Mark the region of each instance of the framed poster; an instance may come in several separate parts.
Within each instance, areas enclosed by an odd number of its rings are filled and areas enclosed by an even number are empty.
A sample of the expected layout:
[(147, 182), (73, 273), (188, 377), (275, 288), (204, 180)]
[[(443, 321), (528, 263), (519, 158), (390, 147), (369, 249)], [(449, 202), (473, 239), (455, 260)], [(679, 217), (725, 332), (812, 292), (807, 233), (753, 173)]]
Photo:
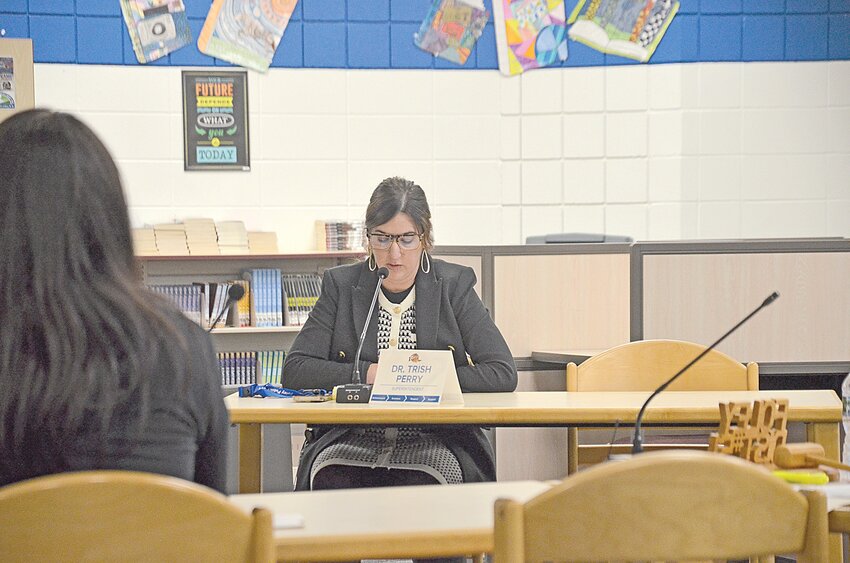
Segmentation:
[(18, 112), (34, 108), (33, 48), (31, 39), (0, 39), (0, 122)]
[(182, 71), (183, 94), (184, 170), (250, 170), (250, 160), (248, 118), (247, 71)]

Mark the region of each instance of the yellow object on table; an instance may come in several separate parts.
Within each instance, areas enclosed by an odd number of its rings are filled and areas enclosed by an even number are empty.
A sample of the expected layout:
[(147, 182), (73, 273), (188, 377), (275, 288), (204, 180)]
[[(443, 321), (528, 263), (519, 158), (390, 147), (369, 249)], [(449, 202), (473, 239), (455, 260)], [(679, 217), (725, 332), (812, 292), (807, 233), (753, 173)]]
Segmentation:
[(790, 483), (802, 484), (819, 485), (828, 484), (829, 478), (825, 472), (816, 470), (807, 470), (803, 471), (795, 470), (776, 470), (771, 472), (776, 476)]

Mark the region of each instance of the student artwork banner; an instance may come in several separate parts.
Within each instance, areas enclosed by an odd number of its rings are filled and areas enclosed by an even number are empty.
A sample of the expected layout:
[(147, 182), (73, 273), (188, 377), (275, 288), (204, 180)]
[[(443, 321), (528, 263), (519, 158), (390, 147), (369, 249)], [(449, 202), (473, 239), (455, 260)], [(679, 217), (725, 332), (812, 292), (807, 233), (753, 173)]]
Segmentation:
[(183, 94), (184, 170), (250, 170), (250, 154), (248, 125), (247, 71), (182, 71)]

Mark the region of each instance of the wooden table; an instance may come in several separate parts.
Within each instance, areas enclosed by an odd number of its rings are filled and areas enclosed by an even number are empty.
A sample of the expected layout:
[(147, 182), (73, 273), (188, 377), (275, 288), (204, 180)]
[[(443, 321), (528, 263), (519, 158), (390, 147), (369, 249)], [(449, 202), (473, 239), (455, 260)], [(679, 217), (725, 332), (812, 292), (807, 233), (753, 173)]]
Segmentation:
[[(462, 554), (473, 555), (492, 552), (494, 546), (493, 515), (495, 499), (512, 498), (524, 502), (551, 487), (553, 482), (518, 481), (436, 486), (420, 486), (285, 493), (243, 494), (229, 496), (232, 502), (248, 511), (257, 505), (269, 508), (276, 515), (299, 515), (303, 520), (303, 527), (274, 530), (277, 561), (334, 561), (362, 559), (448, 557)], [(850, 507), (842, 507), (829, 511), (829, 527), (832, 532), (850, 532)], [(830, 561), (841, 562), (840, 537), (834, 536)]]
[[(420, 406), (319, 403), (296, 403), (289, 399), (240, 398), (235, 394), (224, 398), (232, 423), (239, 425), (239, 493), (260, 493), (262, 448), (261, 425), (267, 423), (346, 424), (473, 424), (489, 426), (566, 426), (627, 424), (634, 420), (641, 406), (650, 394), (645, 392), (516, 392), (512, 393), (464, 393), (465, 406)], [(806, 423), (807, 440), (822, 444), (828, 458), (840, 460), (839, 443), (842, 406), (839, 397), (832, 390), (800, 390), (788, 391), (772, 390), (767, 391), (744, 391), (666, 392), (657, 396), (646, 410), (644, 421), (648, 424), (718, 424), (720, 402), (751, 402), (755, 400), (787, 398), (789, 402), (789, 421)]]
[(421, 557), (442, 557), (489, 552), (493, 551), (493, 508), (496, 498), (513, 498), (524, 502), (549, 488), (551, 484), (535, 481), (521, 481), (435, 486), (420, 486), (238, 495), (230, 496), (231, 501), (249, 510), (255, 506), (266, 506), (276, 514), (297, 514), (303, 516), (304, 526), (300, 528), (275, 530), (277, 561), (329, 561)]

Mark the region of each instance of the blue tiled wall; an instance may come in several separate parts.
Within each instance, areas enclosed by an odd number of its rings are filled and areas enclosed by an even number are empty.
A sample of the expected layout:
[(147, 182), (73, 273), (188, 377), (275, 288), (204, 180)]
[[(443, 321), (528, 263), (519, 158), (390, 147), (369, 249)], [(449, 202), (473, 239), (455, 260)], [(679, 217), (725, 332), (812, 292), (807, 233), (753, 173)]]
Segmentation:
[[(786, 61), (850, 59), (850, 0), (681, 0), (680, 10), (652, 59), (651, 63), (730, 61)], [(494, 69), (498, 67), (492, 19), (464, 67), (435, 58), (413, 46), (412, 39), (432, 0), (300, 0), (273, 60), (272, 67), (345, 68), (465, 68)], [(136, 65), (136, 61), (121, 14), (118, 0), (0, 0), (0, 35), (9, 38), (32, 37), (35, 61), (43, 63), (115, 64)], [(563, 67), (632, 64), (631, 60), (605, 55), (570, 40), (570, 56)], [(194, 43), (153, 64), (187, 66), (231, 66), (200, 53)], [(210, 5), (210, 0), (184, 0), (194, 38), (199, 34)], [(579, 0), (566, 0), (568, 14)]]

